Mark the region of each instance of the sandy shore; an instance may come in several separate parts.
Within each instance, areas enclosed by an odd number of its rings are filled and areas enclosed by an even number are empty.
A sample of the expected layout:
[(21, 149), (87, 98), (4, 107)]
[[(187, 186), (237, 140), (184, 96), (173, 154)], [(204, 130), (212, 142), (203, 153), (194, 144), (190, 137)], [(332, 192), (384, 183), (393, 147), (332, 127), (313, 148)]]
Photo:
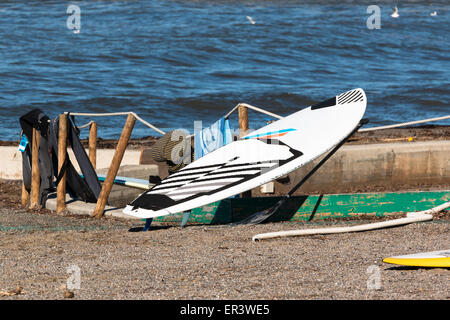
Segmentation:
[[(75, 299), (297, 299), (305, 300), (322, 299), (450, 299), (450, 269), (411, 268), (384, 264), (381, 259), (394, 255), (449, 248), (450, 212), (441, 213), (434, 221), (395, 228), (360, 233), (289, 238), (252, 243), (251, 237), (258, 233), (293, 229), (364, 223), (360, 220), (339, 222), (275, 223), (253, 226), (190, 226), (185, 228), (156, 225), (148, 232), (131, 232), (139, 229), (143, 223), (109, 218), (97, 219), (74, 216), (61, 216), (46, 210), (34, 211), (20, 209), (15, 198), (0, 197), (0, 291), (12, 290), (19, 286), (23, 287), (23, 293), (1, 299), (64, 299), (63, 290), (74, 271), (67, 270), (80, 270), (80, 289), (72, 289)], [(13, 190), (19, 187), (18, 183), (1, 183), (0, 191)]]

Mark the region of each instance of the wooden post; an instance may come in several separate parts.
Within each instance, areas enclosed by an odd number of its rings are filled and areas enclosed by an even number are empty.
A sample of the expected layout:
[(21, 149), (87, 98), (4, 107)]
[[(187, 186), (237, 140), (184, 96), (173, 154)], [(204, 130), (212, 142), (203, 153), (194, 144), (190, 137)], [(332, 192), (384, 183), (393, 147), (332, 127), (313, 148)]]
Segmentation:
[[(239, 105), (238, 109), (239, 125), (239, 134), (241, 138), (246, 135), (247, 135), (249, 129), (248, 112), (248, 108), (244, 106)], [(250, 198), (251, 196), (251, 190), (241, 193), (241, 198)]]
[(39, 209), (39, 202), (40, 180), (40, 173), (39, 166), (38, 155), (40, 140), (40, 136), (39, 131), (33, 128), (32, 147), (32, 170), (31, 185), (30, 200), (30, 204), (29, 209)]
[(102, 189), (97, 202), (96, 207), (92, 215), (93, 217), (102, 218), (105, 206), (113, 185), (113, 183), (118, 171), (130, 137), (135, 123), (136, 119), (132, 114), (129, 114), (124, 127), (120, 138), (105, 180), (103, 184)]
[(94, 170), (96, 169), (96, 161), (97, 141), (97, 124), (96, 122), (92, 122), (89, 133), (89, 157)]
[[(58, 175), (66, 159), (67, 153), (67, 117), (68, 119), (67, 113), (64, 113), (59, 116), (59, 122), (58, 145)], [(64, 173), (61, 179), (58, 184), (57, 189), (57, 213), (59, 213), (66, 209), (66, 202), (65, 204), (66, 196), (66, 173)]]
[(22, 181), (22, 190), (21, 203), (23, 207), (26, 207), (28, 203), (29, 199), (29, 193), (27, 189), (26, 189), (24, 184)]
[(240, 105), (238, 108), (239, 126), (240, 133), (240, 137), (247, 135), (249, 127), (248, 116), (248, 108)]

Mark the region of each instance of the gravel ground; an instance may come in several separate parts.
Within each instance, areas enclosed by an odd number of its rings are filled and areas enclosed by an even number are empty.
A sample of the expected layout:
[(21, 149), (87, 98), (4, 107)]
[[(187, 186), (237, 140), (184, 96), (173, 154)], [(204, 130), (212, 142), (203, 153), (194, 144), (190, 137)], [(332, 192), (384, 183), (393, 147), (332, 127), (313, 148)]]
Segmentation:
[[(43, 299), (66, 299), (71, 296), (66, 287), (72, 276), (80, 272), (80, 289), (70, 289), (74, 299), (150, 299), (155, 300), (196, 299), (233, 300), (277, 299), (315, 300), (324, 299), (356, 300), (450, 300), (450, 269), (404, 267), (385, 264), (382, 259), (389, 256), (450, 248), (450, 210), (439, 214), (433, 221), (394, 228), (358, 233), (276, 239), (253, 243), (250, 238), (257, 233), (335, 225), (343, 226), (369, 222), (362, 220), (292, 223), (275, 223), (253, 226), (189, 226), (184, 228), (154, 224), (149, 232), (130, 232), (142, 226), (143, 222), (106, 218), (100, 219), (56, 214), (44, 209), (32, 211), (20, 208), (20, 181), (0, 181), (0, 300)], [(422, 127), (385, 130), (357, 134), (348, 142), (352, 144), (404, 141), (411, 137), (415, 141), (448, 139), (450, 126), (420, 126)], [(130, 141), (130, 148), (151, 147), (155, 140), (154, 136)], [(99, 147), (114, 148), (117, 141), (98, 139)], [(17, 145), (17, 142), (0, 141), (0, 145)], [(399, 186), (402, 191), (415, 186)]]
[(361, 220), (340, 222), (276, 223), (253, 226), (189, 226), (185, 228), (156, 225), (148, 232), (129, 232), (141, 226), (142, 222), (108, 218), (98, 219), (74, 216), (63, 216), (43, 210), (35, 212), (17, 208), (2, 207), (0, 213), (0, 291), (13, 290), (19, 286), (24, 289), (21, 294), (0, 299), (64, 299), (64, 289), (70, 276), (75, 273), (67, 269), (74, 266), (80, 270), (80, 288), (71, 290), (75, 299), (287, 299), (311, 300), (316, 299), (431, 299), (450, 300), (450, 269), (404, 267), (385, 264), (381, 260), (387, 256), (450, 248), (450, 212), (442, 213), (437, 220), (394, 228), (360, 233), (289, 238), (252, 242), (251, 237), (257, 233), (304, 228), (361, 223)]

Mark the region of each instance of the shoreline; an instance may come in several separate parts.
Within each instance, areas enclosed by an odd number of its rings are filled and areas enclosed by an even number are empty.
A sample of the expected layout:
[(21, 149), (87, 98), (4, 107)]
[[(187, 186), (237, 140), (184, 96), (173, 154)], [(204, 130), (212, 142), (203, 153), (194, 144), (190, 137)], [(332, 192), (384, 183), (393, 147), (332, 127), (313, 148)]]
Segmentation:
[[(387, 129), (365, 132), (358, 132), (345, 144), (366, 144), (379, 143), (406, 142), (411, 137), (413, 141), (449, 140), (450, 140), (450, 125), (420, 125), (401, 128)], [(130, 138), (127, 149), (139, 149), (143, 147), (150, 147), (160, 138), (153, 136), (147, 136), (139, 138)], [(97, 148), (108, 149), (115, 149), (119, 139), (104, 139), (98, 136), (97, 141)], [(20, 140), (14, 141), (4, 141), (0, 140), (0, 146), (18, 146)], [(88, 139), (81, 139), (82, 144), (86, 149), (88, 146)]]

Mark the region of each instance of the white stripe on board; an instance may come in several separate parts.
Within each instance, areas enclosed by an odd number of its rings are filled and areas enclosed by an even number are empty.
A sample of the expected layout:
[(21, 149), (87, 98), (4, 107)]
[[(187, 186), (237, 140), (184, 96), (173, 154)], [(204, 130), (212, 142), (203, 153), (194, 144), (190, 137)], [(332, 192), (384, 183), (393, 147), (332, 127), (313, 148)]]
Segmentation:
[[(206, 179), (214, 179), (218, 178), (225, 177), (225, 178), (231, 175), (241, 176), (252, 175), (260, 172), (259, 168), (254, 170), (243, 171), (228, 173), (226, 172), (222, 173), (218, 173), (216, 174), (215, 172), (208, 175), (202, 176), (195, 180), (190, 183), (195, 183), (203, 181)], [(209, 180), (212, 181), (214, 180)]]
[(213, 166), (208, 168), (204, 168), (194, 169), (196, 168), (188, 169), (182, 169), (179, 171), (169, 176), (171, 177), (175, 177), (182, 174), (199, 173), (199, 172), (201, 173), (202, 171), (206, 173), (210, 171), (217, 170), (215, 169), (219, 168), (225, 164), (223, 162), (222, 164), (218, 164), (215, 166)]
[(234, 182), (241, 180), (243, 178), (236, 178), (232, 179), (229, 179), (226, 181), (219, 183), (208, 181), (210, 183), (204, 183), (200, 185), (194, 185), (196, 186), (190, 185), (189, 187), (185, 187), (179, 188), (168, 193), (166, 194), (171, 197), (173, 196), (171, 195), (180, 195), (190, 193), (195, 193), (207, 191), (214, 190), (227, 185)]

